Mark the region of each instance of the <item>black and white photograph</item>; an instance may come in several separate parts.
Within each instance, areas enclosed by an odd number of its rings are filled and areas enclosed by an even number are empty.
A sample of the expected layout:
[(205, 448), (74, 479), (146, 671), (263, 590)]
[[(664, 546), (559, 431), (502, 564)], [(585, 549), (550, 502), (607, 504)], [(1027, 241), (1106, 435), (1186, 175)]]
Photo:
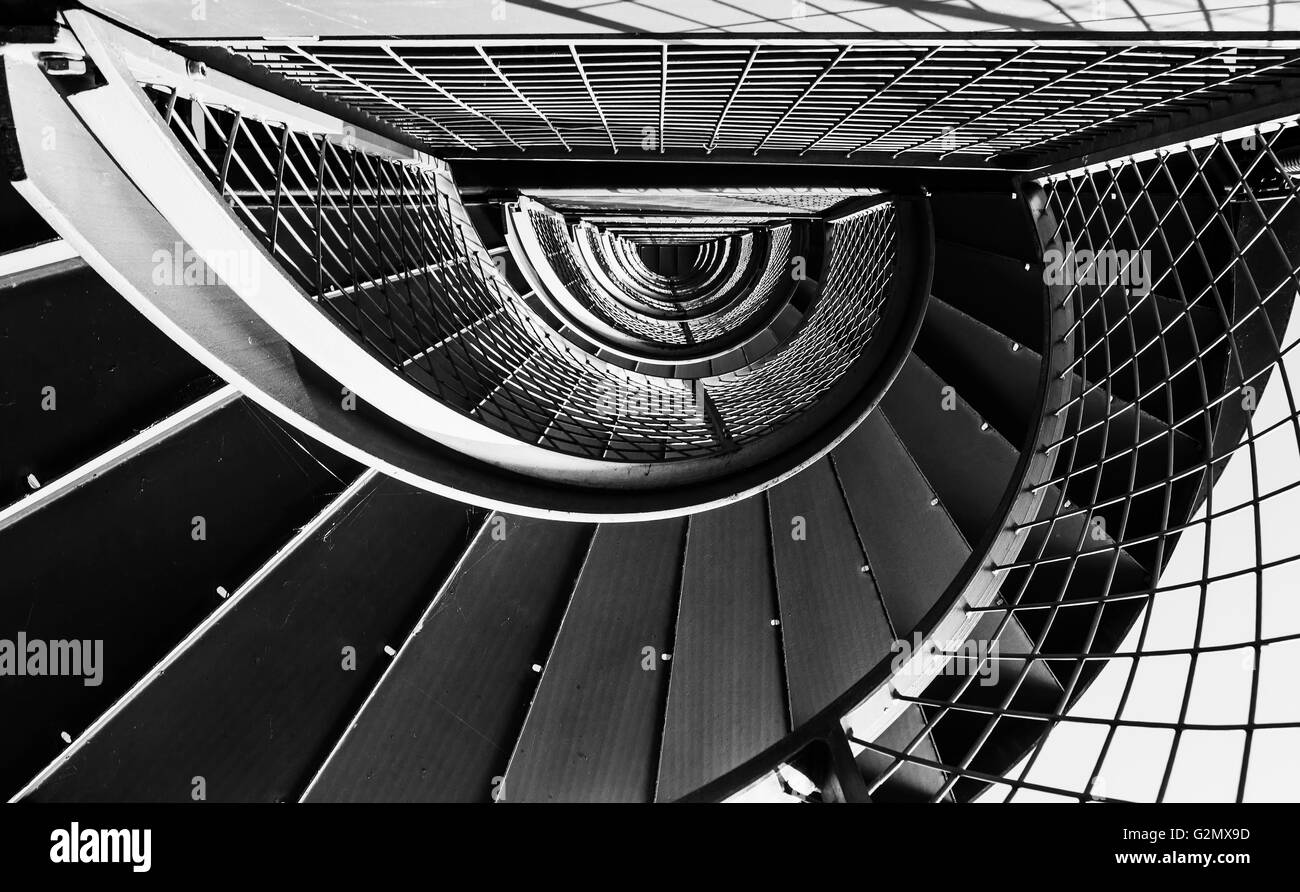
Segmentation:
[[(366, 840), (404, 832), (414, 859), (435, 826), (489, 837), (629, 822), (691, 838), (724, 830), (793, 853), (855, 849), (786, 835), (842, 828), (899, 858), (976, 857), (971, 835), (1006, 867), (1175, 881), (1193, 867), (1220, 881), (1293, 869), (1300, 777), (1300, 0), (2, 0), (0, 24), (0, 796), (0, 859), (70, 878), (189, 875), (215, 851), (233, 869), (270, 871), (275, 833), (320, 869), (368, 860)], [(855, 812), (759, 809), (775, 805), (875, 805)]]

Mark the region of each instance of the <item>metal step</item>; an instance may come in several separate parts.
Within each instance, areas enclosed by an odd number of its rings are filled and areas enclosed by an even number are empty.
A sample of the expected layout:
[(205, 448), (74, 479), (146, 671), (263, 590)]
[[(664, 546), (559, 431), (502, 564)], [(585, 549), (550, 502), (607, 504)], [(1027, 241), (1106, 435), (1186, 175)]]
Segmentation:
[(1007, 489), (1019, 458), (1019, 449), (1011, 445), (989, 422), (983, 420), (962, 395), (964, 388), (952, 387), (929, 368), (915, 353), (907, 360), (881, 404), (881, 408), (968, 544), (976, 546), (989, 529)]
[(1042, 318), (1045, 286), (1041, 269), (1029, 261), (983, 250), (936, 237), (932, 294), (984, 323), (1017, 343), (1042, 351), (1044, 334)]
[(215, 390), (222, 383), (140, 315), (80, 259), (68, 259), (0, 278), (0, 430), (0, 508), (18, 499)]
[[(1029, 712), (1056, 713), (1061, 697), (1061, 687), (1042, 661), (1035, 661), (1027, 666), (1023, 661), (999, 660), (996, 674), (972, 677), (969, 668), (965, 674), (939, 675), (922, 696), (934, 722), (930, 736), (943, 763), (975, 772), (998, 776), (1010, 770), (1045, 729), (1045, 723), (1036, 719), (994, 714), (1011, 697), (1006, 709)], [(969, 640), (989, 644), (996, 639), (996, 653), (1027, 653), (1031, 648), (1030, 640), (1014, 618), (1006, 623), (1000, 635), (993, 637), (1001, 617), (993, 613), (978, 623)], [(969, 801), (989, 786), (979, 778), (949, 775), (947, 791), (959, 802)], [(948, 703), (957, 704), (940, 715), (938, 710)], [(957, 693), (969, 681), (963, 693)]]
[(1161, 295), (1134, 296), (1115, 284), (1103, 290), (1095, 286), (1081, 286), (1079, 290), (1084, 309), (1076, 324), (1076, 370), (1091, 382), (1108, 382), (1113, 392), (1166, 424), (1175, 424), (1213, 404), (1224, 392), (1228, 353), (1227, 340), (1211, 346), (1225, 331), (1208, 295), (1192, 307)]
[[(866, 783), (873, 803), (905, 803), (928, 802), (940, 795), (947, 777), (945, 772), (921, 763), (926, 762), (937, 763), (938, 756), (928, 731), (922, 734), (927, 718), (922, 707), (912, 705), (883, 732), (873, 742), (884, 748), (900, 753), (907, 749), (919, 734), (922, 738), (908, 753), (909, 759), (890, 771), (894, 757), (868, 748), (857, 755), (856, 762)], [(888, 776), (881, 779), (889, 771)]]
[[(1156, 569), (1157, 550), (1153, 541), (1139, 541), (1169, 527), (1168, 518), (1187, 515), (1205, 476), (1198, 468), (1207, 458), (1202, 441), (1180, 429), (1169, 429), (1165, 423), (1119, 397), (1108, 399), (1105, 390), (1074, 376), (1072, 394), (1083, 394), (1068, 411), (1067, 435), (1057, 448), (1056, 479), (1065, 486), (1066, 495), (1077, 504), (1094, 505), (1106, 532), (1133, 542), (1129, 553), (1148, 569)], [(1164, 550), (1166, 558), (1172, 547), (1172, 539)]]
[(933, 216), (936, 239), (1004, 256), (1022, 263), (1039, 259), (1037, 236), (1025, 198), (1014, 192), (1009, 184), (1006, 192), (934, 192), (928, 199)]
[(940, 379), (954, 384), (963, 399), (1010, 443), (1019, 447), (1026, 442), (1032, 418), (1038, 410), (1037, 399), (1042, 363), (1041, 355), (937, 297), (932, 297), (914, 351)]
[[(1029, 528), (1017, 563), (1034, 564), (1032, 575), (1026, 568), (1009, 570), (1000, 590), (1002, 603), (1021, 605), (1063, 605), (1056, 608), (1018, 611), (1016, 615), (1027, 634), (1037, 639), (1045, 628), (1050, 628), (1040, 649), (1042, 653), (1081, 654), (1094, 623), (1097, 627), (1088, 652), (1104, 653), (1118, 645), (1145, 602), (1141, 599), (1122, 599), (1125, 593), (1139, 593), (1150, 587), (1152, 573), (1135, 558), (1129, 549), (1119, 548), (1095, 515), (1089, 518), (1081, 510), (1069, 515), (1058, 488), (1048, 487), (1038, 518), (1039, 522), (1056, 515), (1058, 520)], [(1074, 669), (1074, 662), (1049, 663), (1052, 671), (1064, 680)], [(1097, 662), (1084, 667), (1085, 677), (1089, 681), (1101, 667)], [(1095, 602), (1103, 592), (1116, 599), (1105, 606)]]
[(510, 789), (500, 784), (539, 678), (533, 667), (544, 664), (593, 530), (588, 526), (493, 514), (488, 518), (414, 631), (311, 785), (305, 801), (487, 801), (510, 797)]
[(687, 540), (680, 609), (678, 614), (656, 795), (659, 801), (677, 799), (731, 770), (780, 740), (789, 729), (781, 651), (781, 631), (772, 565), (767, 514), (763, 498), (752, 498), (692, 517)]
[(0, 255), (22, 250), (57, 238), (56, 234), (34, 208), (16, 192), (13, 185), (7, 177), (0, 177)]
[[(427, 596), (464, 548), (476, 511), (367, 471), (278, 553), (69, 750), (71, 754), (24, 798), (40, 801), (190, 801), (195, 798), (195, 777), (202, 777), (204, 801), (291, 801), (297, 798), (346, 723), (392, 661), (384, 649), (397, 646), (411, 629)], [(382, 585), (373, 583), (374, 567), (385, 567)]]
[(65, 741), (76, 737), (264, 563), (290, 535), (356, 476), (357, 466), (320, 446), (289, 435), (267, 414), (241, 400), (219, 410), (157, 442), (146, 451), (71, 491), (0, 532), (0, 559), (6, 567), (5, 597), (0, 600), (0, 628), (25, 632), (29, 639), (103, 641), (101, 684), (86, 686), (82, 677), (43, 678), (38, 685), (15, 675), (0, 677), (8, 719), (25, 729), (0, 741), (0, 790), (12, 793), (59, 753)]
[(508, 801), (648, 801), (653, 798), (671, 662), (674, 621), (677, 615), (687, 520), (675, 519), (660, 522), (602, 525), (596, 533), (504, 778)]
[(781, 615), (782, 640), (793, 727), (809, 720), (890, 653), (895, 637), (871, 574), (864, 572), (865, 559), (831, 462), (823, 460), (768, 491), (774, 564)]
[(496, 202), (483, 201), (464, 204), (465, 208), (484, 248), (493, 251), (506, 245), (505, 228), (502, 206)]
[(856, 529), (866, 555), (868, 570), (881, 596), (896, 638), (906, 638), (940, 599), (969, 556), (971, 550), (883, 412), (873, 412), (833, 454), (833, 461)]

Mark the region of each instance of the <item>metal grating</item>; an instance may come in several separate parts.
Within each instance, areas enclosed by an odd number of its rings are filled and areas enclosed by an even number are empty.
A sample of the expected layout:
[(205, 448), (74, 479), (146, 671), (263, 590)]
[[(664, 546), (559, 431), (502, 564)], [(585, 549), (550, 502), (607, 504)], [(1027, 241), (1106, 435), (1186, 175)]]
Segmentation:
[(1298, 74), (1300, 51), (1295, 48), (1204, 44), (1099, 46), (1064, 43), (1004, 43), (914, 46), (829, 39), (806, 43), (725, 39), (692, 43), (628, 40), (536, 46), (504, 43), (471, 46), (403, 40), (376, 45), (344, 41), (234, 43), (229, 48), (263, 67), (371, 113), (424, 141), (444, 157), (549, 153), (577, 157), (707, 157), (715, 153), (841, 159), (859, 156), (909, 156), (976, 161), (1024, 151), (1040, 156), (1081, 146), (1096, 138), (1166, 121), (1171, 114), (1245, 96)]
[[(631, 277), (638, 277), (644, 273), (651, 283), (650, 290), (661, 294), (666, 287), (673, 295), (672, 308), (683, 313), (696, 314), (715, 306), (723, 306), (733, 298), (742, 281), (753, 277), (759, 253), (768, 251), (768, 236), (750, 232), (706, 242), (699, 246), (698, 277), (693, 277), (685, 283), (669, 282), (646, 267), (638, 249), (641, 245), (629, 238), (605, 232), (598, 237), (588, 230), (592, 253), (612, 271), (615, 263)], [(674, 243), (670, 240), (666, 242), (653, 242), (651, 248)]]
[(688, 325), (698, 343), (725, 337), (746, 324), (765, 308), (770, 308), (780, 289), (791, 281), (792, 237), (791, 225), (772, 227), (767, 236), (766, 263), (759, 278), (741, 299), (723, 308), (715, 314), (691, 321)]

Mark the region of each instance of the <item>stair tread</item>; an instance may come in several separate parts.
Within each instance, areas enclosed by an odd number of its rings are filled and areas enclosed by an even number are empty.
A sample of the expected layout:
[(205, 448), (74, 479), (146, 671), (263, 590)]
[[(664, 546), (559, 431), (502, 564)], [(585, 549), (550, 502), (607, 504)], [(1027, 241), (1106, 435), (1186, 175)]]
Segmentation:
[[(892, 773), (888, 779), (871, 792), (872, 801), (882, 803), (931, 801), (942, 789), (946, 776), (942, 771), (907, 760)], [(913, 704), (906, 709), (892, 724), (873, 741), (884, 748), (902, 752), (925, 727), (923, 707)], [(869, 787), (892, 763), (894, 757), (867, 748), (857, 755), (856, 762)], [(928, 733), (911, 752), (913, 758), (935, 762), (940, 759)]]
[(1045, 306), (1045, 288), (1040, 267), (1032, 263), (936, 237), (933, 293), (947, 303), (978, 319), (1003, 335), (1029, 347), (1040, 349), (1044, 338), (1042, 316)]
[[(792, 720), (795, 728), (812, 717), (888, 655), (894, 638), (875, 584), (861, 569), (863, 557), (848, 511), (829, 461), (820, 461), (769, 491), (769, 507), (784, 656)], [(792, 538), (802, 528), (806, 539)]]
[(1012, 350), (1012, 340), (937, 296), (932, 297), (914, 350), (933, 371), (946, 382), (957, 382), (964, 399), (1012, 444), (1024, 444), (1037, 405), (1038, 388), (1042, 362), (1041, 354), (1027, 347)]
[(930, 195), (928, 200), (933, 215), (936, 238), (1021, 261), (1036, 259), (1038, 244), (1031, 216), (1022, 195), (1013, 195), (1012, 188), (1009, 184), (1006, 192), (988, 193), (961, 192), (949, 193), (938, 191)]
[(1227, 350), (1226, 341), (1211, 349), (1209, 345), (1224, 331), (1216, 312), (1206, 312), (1203, 304), (1189, 305), (1156, 295), (1132, 296), (1117, 285), (1104, 289), (1083, 286), (1085, 313), (1076, 325), (1075, 338), (1083, 343), (1076, 348), (1077, 364), (1085, 378), (1095, 382), (1108, 380), (1113, 391), (1130, 402), (1140, 402), (1144, 410), (1158, 418), (1175, 421), (1201, 409), (1200, 385), (1197, 366), (1183, 367), (1198, 353), (1205, 355), (1201, 363), (1209, 399), (1213, 401), (1224, 392)]
[[(1056, 520), (1048, 530), (1046, 523), (1029, 530), (1018, 561), (1036, 563), (1034, 572), (1025, 585), (1027, 569), (1010, 570), (1000, 590), (1004, 602), (1026, 605), (1094, 598), (1103, 591), (1118, 594), (1141, 591), (1149, 582), (1150, 572), (1127, 548), (1115, 549), (1115, 541), (1096, 517), (1087, 525), (1082, 513)], [(1051, 627), (1040, 651), (1048, 653), (1069, 653), (1081, 651), (1098, 610), (1105, 611), (1089, 650), (1099, 653), (1119, 643), (1144, 603), (1139, 600), (1121, 600), (1105, 606), (1087, 604), (1058, 609), (1053, 618), (1048, 610), (1018, 610), (1017, 617), (1028, 634), (1038, 636), (1050, 620)], [(1056, 512), (1060, 493), (1058, 487), (1048, 487), (1037, 519), (1043, 520)], [(1063, 681), (1075, 667), (1069, 663), (1051, 662), (1048, 667)], [(1100, 665), (1085, 667), (1085, 675), (1091, 679)], [(1071, 557), (1080, 554), (1074, 561), (1050, 559)]]
[(771, 624), (778, 614), (769, 545), (768, 521), (762, 498), (752, 498), (691, 517), (683, 576), (681, 606), (677, 622), (656, 799), (676, 799), (731, 770), (780, 739), (789, 730), (781, 663), (779, 628)]
[(932, 609), (970, 556), (970, 549), (941, 503), (934, 504), (933, 491), (883, 412), (877, 411), (868, 416), (832, 455), (852, 518), (866, 552), (869, 569), (886, 607), (896, 637), (906, 637)]
[(944, 388), (949, 386), (915, 353), (910, 356), (881, 403), (882, 409), (968, 543), (975, 546), (988, 529), (1012, 479), (1020, 451), (984, 420), (965, 399), (960, 386), (954, 386), (947, 409)]
[(145, 319), (92, 270), (78, 259), (47, 266), (0, 283), (0, 430), (0, 506), (9, 504), (31, 491), (28, 474), (43, 483), (77, 467), (219, 387), (221, 382)]
[[(309, 519), (356, 474), (357, 465), (284, 431), (275, 420), (243, 400), (224, 407), (0, 532), (0, 558), (6, 566), (6, 597), (0, 600), (0, 627), (24, 631), (33, 639), (105, 640), (102, 685), (84, 686), (81, 678), (51, 678), (35, 688), (14, 677), (0, 678), (8, 716), (26, 731), (0, 740), (0, 788), (16, 789), (62, 750), (61, 731), (76, 737), (222, 602), (218, 587), (233, 593), (289, 536), (289, 532)], [(63, 541), (75, 535), (76, 547), (61, 550), (58, 560), (49, 560), (51, 544)]]
[(507, 762), (538, 680), (531, 666), (544, 660), (556, 630), (592, 529), (589, 525), (561, 523), (497, 514), (489, 519), (354, 722), (305, 798), (310, 801), (486, 801), (511, 793), (493, 782), (505, 774)]
[[(1027, 669), (1023, 663), (1012, 660), (999, 660), (996, 679), (991, 674), (973, 681), (959, 698), (955, 691), (964, 678), (959, 675), (939, 676), (925, 692), (925, 697), (987, 708), (998, 707), (1015, 684), (1020, 686), (1010, 704), (1010, 709), (1039, 712), (1054, 712), (1059, 704), (1062, 689), (1055, 677), (1042, 661), (1035, 661)], [(973, 770), (996, 775), (1009, 771), (1045, 729), (1044, 723), (1036, 720), (1003, 716), (998, 719), (987, 739), (976, 752), (968, 765)], [(960, 765), (993, 721), (993, 716), (986, 712), (951, 709), (932, 728), (932, 739), (942, 761), (950, 765)], [(997, 653), (1025, 653), (1031, 649), (1030, 639), (1013, 616), (997, 638)], [(953, 786), (952, 795), (960, 802), (968, 802), (988, 787), (988, 783), (970, 778), (962, 778)], [(990, 613), (978, 623), (969, 640), (977, 642), (990, 642), (1002, 616)]]
[(494, 202), (486, 203), (468, 203), (464, 206), (484, 247), (489, 250), (506, 245), (505, 231), (502, 208)]
[[(427, 596), (431, 579), (447, 569), (464, 546), (472, 513), (456, 503), (381, 476), (364, 485), (264, 577), (143, 689), (30, 797), (35, 800), (190, 801), (194, 774), (204, 776), (206, 801), (290, 801), (298, 796), (327, 750), (389, 663), (382, 647), (399, 642), (409, 630)], [(370, 584), (374, 566), (385, 566), (383, 586)], [(352, 648), (353, 668), (344, 670), (345, 648)]]
[(0, 252), (19, 250), (56, 238), (56, 234), (40, 214), (17, 192), (13, 183), (6, 177), (0, 180)]
[(673, 624), (677, 610), (686, 520), (679, 518), (649, 523), (601, 525), (594, 538), (506, 774), (507, 798), (512, 801), (648, 801), (653, 795), (670, 664), (660, 658), (672, 647)]

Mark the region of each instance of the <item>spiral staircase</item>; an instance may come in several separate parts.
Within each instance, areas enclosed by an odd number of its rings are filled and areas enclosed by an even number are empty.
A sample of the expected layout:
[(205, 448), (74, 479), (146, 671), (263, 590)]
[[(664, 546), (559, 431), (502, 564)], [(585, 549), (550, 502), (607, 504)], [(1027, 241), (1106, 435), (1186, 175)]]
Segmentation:
[[(181, 53), (78, 10), (59, 29), (10, 31), (5, 57), (5, 253), (0, 256), (0, 409), (3, 413), (0, 634), (104, 642), (102, 680), (0, 677), (7, 734), (0, 738), (0, 790), (27, 801), (674, 801), (769, 795), (803, 801), (965, 801), (1020, 792), (1096, 800), (1095, 771), (1073, 788), (1034, 780), (1030, 769), (1061, 724), (1094, 722), (1112, 737), (1139, 722), (1071, 713), (1149, 621), (1180, 539), (1214, 511), (1215, 484), (1235, 454), (1297, 423), (1293, 405), (1265, 427), (1251, 423), (1260, 395), (1289, 389), (1283, 364), (1300, 260), (1294, 89), (1300, 50), (1245, 50), (1223, 63), (1221, 47), (1134, 51), (1156, 69), (1129, 84), (1144, 103), (1169, 74), (1168, 107), (1079, 124), (1077, 97), (1018, 126), (1011, 96), (959, 110), (959, 130), (985, 118), (1020, 141), (949, 130), (932, 148), (997, 159), (946, 166), (928, 155), (853, 186), (611, 189), (467, 188), (451, 155), (467, 134), (543, 138), (418, 60), (384, 50), (460, 116), (414, 112), (398, 92), (317, 47), (310, 78), (266, 43)], [(1135, 257), (1094, 280), (1054, 281), (1051, 257), (1068, 246)], [(478, 53), (563, 141), (529, 83), (480, 48)], [(1037, 63), (1034, 45), (1009, 44), (981, 76)], [(1088, 57), (1037, 89), (1068, 91), (1104, 57)], [(1300, 728), (1300, 717), (1266, 721), (1251, 708), (1246, 735)], [(928, 48), (877, 87), (883, 93), (940, 51)], [(752, 151), (783, 150), (782, 117)], [(619, 145), (610, 122), (574, 133)], [(827, 80), (809, 75), (787, 117)], [(1261, 547), (1243, 574), (1281, 565)], [(1247, 649), (1290, 641), (1257, 628)], [(1214, 580), (1207, 532), (1200, 596)], [(1197, 731), (1184, 702), (1173, 736)], [(707, 178), (714, 149), (686, 162)], [(1247, 509), (1268, 509), (1258, 481)]]

